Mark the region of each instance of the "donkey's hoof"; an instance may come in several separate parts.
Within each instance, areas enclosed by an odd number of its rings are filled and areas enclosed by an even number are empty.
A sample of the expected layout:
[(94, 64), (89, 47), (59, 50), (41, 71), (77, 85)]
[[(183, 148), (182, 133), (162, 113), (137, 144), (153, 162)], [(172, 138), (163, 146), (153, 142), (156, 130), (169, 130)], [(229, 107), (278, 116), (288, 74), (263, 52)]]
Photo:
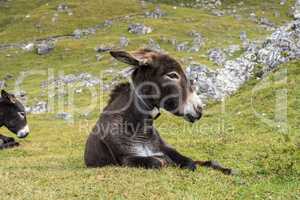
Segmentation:
[(14, 141), (8, 142), (3, 143), (3, 140), (0, 140), (0, 149), (12, 148), (13, 147), (19, 146), (19, 143)]
[(196, 162), (191, 161), (187, 163), (186, 163), (181, 166), (181, 168), (188, 169), (192, 171), (195, 171), (197, 168), (196, 164), (194, 163)]

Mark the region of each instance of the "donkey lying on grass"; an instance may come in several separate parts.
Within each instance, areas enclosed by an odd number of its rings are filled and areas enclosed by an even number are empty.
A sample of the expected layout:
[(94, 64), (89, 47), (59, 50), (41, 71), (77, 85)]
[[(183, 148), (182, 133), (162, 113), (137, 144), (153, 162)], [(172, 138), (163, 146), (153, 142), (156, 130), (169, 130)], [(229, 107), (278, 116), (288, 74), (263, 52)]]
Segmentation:
[[(17, 100), (13, 94), (10, 94), (3, 90), (1, 91), (0, 106), (0, 127), (3, 126), (7, 127), (10, 131), (16, 134), (20, 138), (25, 138), (29, 133), (29, 129), (27, 123), (25, 110), (23, 105)], [(19, 145), (19, 143), (14, 140), (14, 138), (4, 136), (0, 134), (0, 149), (8, 148)]]
[(180, 65), (176, 60), (165, 54), (160, 53), (147, 49), (143, 49), (131, 54), (123, 51), (113, 51), (109, 53), (118, 60), (133, 66), (133, 71), (130, 83), (123, 83), (119, 85), (113, 90), (108, 104), (101, 115), (96, 125), (93, 129), (87, 140), (84, 158), (85, 158), (85, 164), (89, 167), (99, 167), (109, 165), (117, 165), (150, 168), (159, 168), (169, 165), (174, 165), (192, 170), (196, 170), (196, 165), (207, 166), (221, 171), (226, 174), (231, 174), (232, 170), (224, 167), (213, 161), (193, 161), (192, 159), (182, 155), (164, 141), (160, 136), (158, 132), (153, 125), (154, 120), (159, 113), (159, 108), (162, 108), (178, 116), (183, 116), (188, 122), (194, 122), (200, 119), (202, 115), (201, 101), (198, 97)]

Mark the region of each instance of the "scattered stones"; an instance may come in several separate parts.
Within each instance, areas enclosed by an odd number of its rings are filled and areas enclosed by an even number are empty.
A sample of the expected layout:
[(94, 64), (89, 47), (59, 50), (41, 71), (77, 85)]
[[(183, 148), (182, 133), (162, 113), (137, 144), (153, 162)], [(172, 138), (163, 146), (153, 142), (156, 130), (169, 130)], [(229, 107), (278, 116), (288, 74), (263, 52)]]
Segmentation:
[(96, 33), (96, 29), (94, 28), (90, 28), (86, 29), (78, 29), (74, 30), (73, 35), (74, 38), (79, 39), (83, 37), (84, 36), (85, 36), (89, 35), (94, 34)]
[(131, 24), (128, 26), (128, 30), (131, 34), (132, 33), (140, 35), (143, 35), (151, 33), (153, 31), (151, 27), (146, 26), (142, 24), (137, 23), (135, 24)]
[(113, 25), (113, 21), (111, 20), (105, 20), (104, 22), (104, 26), (107, 27), (108, 27)]
[(127, 47), (129, 43), (129, 39), (127, 37), (123, 36), (121, 36), (119, 41), (121, 49), (122, 48)]
[(287, 25), (277, 29), (269, 38), (266, 39), (262, 45), (263, 47), (258, 51), (258, 55), (257, 57), (258, 61), (266, 66), (264, 70), (269, 71), (276, 67), (280, 64), (288, 61), (294, 59), (300, 59), (300, 47), (296, 44), (298, 44), (300, 40), (300, 34), (299, 36), (300, 29), (300, 25), (297, 29), (297, 24), (300, 24), (300, 22), (295, 21)]
[(4, 80), (0, 80), (0, 89), (2, 89), (6, 87), (7, 86), (5, 81)]
[[(183, 7), (202, 8), (207, 9), (214, 9), (220, 7), (222, 5), (222, 1), (220, 0), (197, 0), (195, 1), (189, 1), (186, 3), (180, 3), (180, 6)], [(183, 2), (185, 1), (180, 1)]]
[(226, 55), (222, 50), (218, 48), (213, 48), (215, 49), (211, 49), (208, 53), (209, 60), (213, 61), (214, 62), (219, 65), (222, 65), (226, 60)]
[(60, 112), (56, 114), (56, 118), (59, 119), (66, 120), (64, 121), (69, 121), (73, 119), (73, 117), (70, 113), (66, 112)]
[(36, 50), (37, 48), (37, 54), (40, 55), (44, 55), (50, 53), (54, 48), (54, 43), (49, 41), (43, 41), (42, 43), (38, 44)]
[(145, 16), (149, 18), (158, 19), (166, 15), (166, 13), (161, 10), (160, 6), (157, 6), (154, 11), (150, 12), (146, 11), (148, 12), (145, 12)]
[(38, 114), (45, 113), (48, 111), (47, 104), (45, 101), (39, 101), (37, 104), (31, 107), (27, 107), (27, 108), (26, 112), (34, 114)]
[(295, 19), (300, 19), (300, 0), (296, 0), (295, 5), (294, 11), (293, 15)]
[(188, 44), (190, 43), (187, 42), (182, 42), (177, 45), (176, 46), (176, 51), (180, 51), (178, 52), (183, 51), (187, 51), (189, 48)]
[(147, 48), (149, 48), (156, 51), (160, 52), (161, 51), (161, 47), (160, 46), (154, 39), (150, 38), (148, 43)]
[(58, 5), (57, 10), (59, 12), (68, 12), (69, 8), (67, 4), (63, 3), (62, 3)]
[(273, 31), (275, 30), (276, 25), (272, 22), (267, 19), (268, 18), (262, 17), (258, 22), (260, 25), (265, 26), (268, 30)]
[(52, 19), (51, 20), (54, 24), (57, 20), (58, 22), (58, 13), (54, 13)]
[(233, 93), (247, 80), (248, 80), (251, 74), (251, 70), (248, 69), (254, 65), (245, 59), (238, 59), (236, 60), (226, 62), (223, 68), (216, 70), (217, 71), (210, 70), (204, 65), (195, 64), (195, 63), (189, 66), (186, 71), (188, 76), (195, 82), (196, 82), (197, 88), (198, 93), (203, 102), (206, 103), (210, 99), (221, 101), (225, 97)]
[(240, 34), (240, 40), (243, 42), (248, 42), (248, 40), (247, 33), (244, 31), (243, 30)]
[(220, 17), (225, 15), (225, 12), (217, 9), (214, 9), (211, 11), (213, 15)]
[(231, 56), (236, 52), (241, 50), (239, 45), (230, 45), (228, 48), (224, 49), (226, 53), (230, 55)]
[(96, 46), (95, 51), (99, 53), (104, 52), (110, 51), (114, 48), (113, 45), (101, 45), (97, 47)]
[(22, 48), (24, 51), (29, 52), (33, 51), (35, 46), (34, 43), (27, 43), (29, 44), (25, 44)]
[[(210, 99), (219, 101), (234, 93), (251, 77), (255, 75), (255, 66), (262, 66), (261, 76), (264, 76), (281, 64), (296, 59), (300, 59), (300, 20), (295, 20), (277, 29), (265, 41), (260, 43), (254, 42), (249, 42), (248, 46), (240, 57), (232, 60), (228, 60), (224, 62), (224, 67), (216, 70), (210, 70), (204, 65), (192, 63), (186, 69), (187, 76), (196, 83), (198, 94), (205, 104)], [(219, 63), (223, 61), (220, 50), (214, 49), (211, 54), (212, 60), (220, 60)], [(241, 37), (241, 39), (246, 40), (246, 35), (245, 37)], [(237, 50), (237, 46), (231, 49)]]
[(201, 34), (202, 33), (197, 32), (193, 30), (193, 31), (190, 32), (190, 35), (195, 38), (193, 39), (191, 48), (188, 50), (191, 52), (199, 52), (201, 48), (204, 44), (204, 40)]
[(280, 0), (280, 5), (285, 5), (286, 4), (286, 0)]
[(90, 87), (101, 84), (100, 83), (100, 79), (88, 73), (84, 72), (77, 75), (73, 74), (69, 74), (64, 76), (61, 76), (53, 80), (47, 81), (45, 81), (41, 84), (41, 88), (45, 88), (51, 86), (52, 86), (57, 89), (64, 86), (64, 85), (71, 84), (76, 85), (76, 87)]

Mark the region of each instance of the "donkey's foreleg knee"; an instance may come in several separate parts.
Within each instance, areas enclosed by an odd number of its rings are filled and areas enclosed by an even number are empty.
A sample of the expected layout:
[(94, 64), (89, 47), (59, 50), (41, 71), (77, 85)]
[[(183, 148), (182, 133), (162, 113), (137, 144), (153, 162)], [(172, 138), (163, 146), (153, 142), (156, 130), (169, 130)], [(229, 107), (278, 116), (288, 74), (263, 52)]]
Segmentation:
[(167, 155), (175, 164), (181, 168), (186, 169), (188, 169), (194, 171), (196, 170), (196, 165), (192, 159), (181, 154), (174, 149), (165, 145), (164, 144), (161, 148), (161, 151)]
[(128, 157), (124, 159), (123, 164), (123, 165), (133, 167), (140, 167), (148, 169), (158, 169), (163, 167), (164, 165), (165, 167), (165, 162), (163, 159), (155, 157), (147, 157), (136, 156), (132, 157)]

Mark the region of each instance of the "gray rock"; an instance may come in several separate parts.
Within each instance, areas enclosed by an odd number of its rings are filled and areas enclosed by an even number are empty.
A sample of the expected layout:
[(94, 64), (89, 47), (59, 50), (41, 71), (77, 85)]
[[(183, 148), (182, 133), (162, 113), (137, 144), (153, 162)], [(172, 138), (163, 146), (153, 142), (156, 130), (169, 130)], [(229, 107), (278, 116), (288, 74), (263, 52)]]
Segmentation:
[(295, 19), (300, 19), (300, 0), (296, 0), (295, 5), (294, 11), (293, 15)]
[(227, 96), (232, 94), (236, 91), (248, 80), (251, 75), (252, 69), (254, 65), (248, 60), (244, 58), (239, 58), (239, 59), (228, 61), (225, 63), (223, 68), (216, 70), (212, 70), (208, 69), (205, 65), (201, 65), (193, 63), (193, 64), (188, 66), (186, 72), (188, 77), (196, 83), (197, 89), (198, 94), (204, 103), (211, 99), (219, 101), (223, 99)]
[(225, 15), (225, 12), (221, 10), (215, 9), (214, 9), (211, 11), (213, 15), (220, 17)]
[(280, 5), (285, 5), (286, 4), (286, 0), (280, 0)]
[(121, 49), (122, 48), (127, 47), (129, 43), (129, 41), (127, 37), (123, 36), (121, 36), (119, 41)]
[(190, 43), (187, 42), (182, 42), (177, 45), (176, 46), (176, 51), (180, 51), (178, 52), (183, 51), (187, 51), (189, 48), (188, 44)]
[(101, 53), (99, 52), (104, 52), (111, 51), (113, 49), (113, 45), (101, 45), (95, 48), (95, 50), (96, 52)]
[(247, 35), (248, 34), (244, 31), (243, 30), (240, 34), (240, 40), (243, 41), (247, 41), (248, 40)]
[(137, 23), (135, 24), (131, 24), (128, 26), (128, 30), (131, 34), (132, 33), (140, 35), (143, 35), (151, 33), (153, 31), (151, 27), (146, 26), (142, 24)]
[(86, 87), (90, 87), (95, 86), (100, 84), (101, 80), (97, 77), (85, 72), (81, 73), (76, 75), (74, 74), (63, 75), (65, 76), (60, 76), (57, 78), (53, 80), (45, 81), (41, 84), (41, 88), (46, 88), (50, 86), (52, 86), (57, 89), (63, 87), (66, 85), (70, 86), (74, 85), (77, 87), (82, 87), (82, 88)]
[(208, 54), (209, 60), (210, 60), (219, 65), (225, 64), (224, 63), (226, 60), (226, 55), (222, 50), (218, 48), (214, 48), (214, 49), (209, 50)]
[[(262, 76), (266, 75), (281, 64), (296, 59), (300, 59), (300, 20), (296, 20), (281, 27), (276, 29), (264, 42), (250, 42), (244, 53), (239, 58), (232, 60), (228, 60), (224, 62), (224, 67), (216, 70), (210, 70), (204, 65), (193, 63), (188, 66), (186, 70), (186, 73), (189, 79), (196, 83), (198, 94), (204, 103), (210, 100), (222, 100), (226, 97), (234, 93), (248, 80), (255, 75), (254, 70), (256, 65), (263, 66), (262, 72)], [(218, 55), (218, 52), (213, 54)]]
[(239, 45), (231, 45), (229, 46), (225, 49), (224, 49), (226, 53), (230, 55), (230, 56), (234, 54), (236, 52), (241, 50), (241, 49)]
[(75, 31), (74, 29), (73, 35), (76, 39), (80, 39), (83, 35), (82, 31), (80, 30), (82, 29), (76, 29)]
[(83, 37), (84, 36), (92, 35), (96, 33), (96, 29), (94, 28), (90, 28), (86, 29), (78, 29), (74, 30), (73, 35), (74, 38), (79, 39)]
[(160, 46), (154, 39), (150, 38), (148, 43), (147, 48), (149, 48), (156, 51), (160, 52), (161, 51), (161, 47)]
[(27, 52), (30, 52), (34, 50), (34, 45), (35, 47), (34, 43), (29, 43), (27, 44), (26, 44), (23, 46), (22, 47), (23, 50)]
[(275, 24), (270, 21), (265, 17), (262, 17), (261, 19), (260, 17), (259, 24), (269, 27), (273, 28), (276, 27)]
[(0, 89), (3, 89), (7, 86), (5, 81), (4, 80), (0, 80)]
[(193, 37), (193, 40), (190, 48), (189, 49), (190, 52), (196, 52), (200, 51), (201, 48), (204, 44), (204, 39), (201, 34), (201, 33), (198, 32), (194, 30), (193, 30), (188, 34)]
[(60, 112), (56, 114), (56, 118), (61, 119), (67, 121), (69, 121), (73, 119), (73, 117), (70, 113), (66, 112)]
[(111, 20), (105, 20), (104, 22), (104, 26), (107, 27), (108, 27), (113, 25), (113, 21)]
[(30, 107), (26, 108), (28, 109), (27, 111), (28, 113), (37, 114), (46, 113), (48, 111), (47, 104), (45, 101), (39, 101), (37, 104), (32, 107), (28, 108)]
[(50, 53), (54, 48), (54, 43), (52, 42), (46, 41), (41, 42), (43, 43), (38, 44), (36, 50), (37, 48), (37, 54), (40, 55), (44, 55)]
[(161, 10), (160, 6), (157, 6), (154, 11), (150, 12), (146, 11), (148, 12), (145, 12), (145, 16), (149, 18), (158, 19), (166, 15), (166, 13)]
[(68, 12), (69, 10), (69, 8), (67, 4), (63, 3), (62, 3), (58, 5), (57, 10), (59, 12)]

